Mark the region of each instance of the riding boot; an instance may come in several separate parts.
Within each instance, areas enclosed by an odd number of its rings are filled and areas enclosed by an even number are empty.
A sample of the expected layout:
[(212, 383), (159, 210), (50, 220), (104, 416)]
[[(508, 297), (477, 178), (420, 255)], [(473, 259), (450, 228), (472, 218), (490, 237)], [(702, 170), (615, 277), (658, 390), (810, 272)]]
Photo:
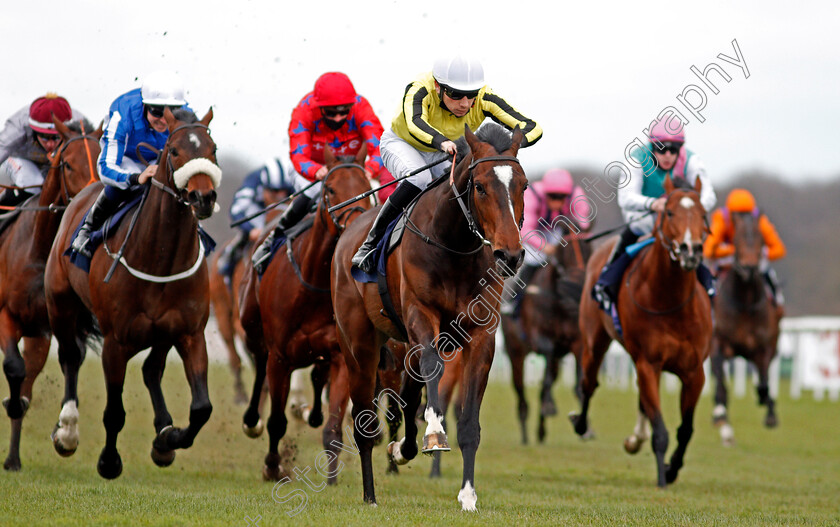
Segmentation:
[(108, 217), (112, 215), (119, 203), (111, 200), (106, 191), (106, 186), (100, 193), (91, 207), (71, 246), (73, 251), (90, 258), (91, 254), (88, 244), (92, 233), (101, 228)]
[(290, 207), (284, 212), (275, 228), (257, 249), (252, 256), (252, 262), (254, 268), (258, 274), (262, 274), (267, 260), (271, 253), (271, 247), (275, 239), (280, 236), (285, 236), (285, 231), (297, 224), (300, 220), (304, 218), (309, 211), (313, 198), (302, 194), (295, 199)]
[[(514, 295), (511, 299), (507, 300), (501, 305), (501, 313), (509, 315), (514, 318), (518, 318), (520, 313), (525, 294), (525, 290), (536, 272), (541, 267), (538, 265), (524, 264), (519, 273), (518, 280), (511, 280), (516, 288)], [(526, 285), (523, 287), (518, 287), (519, 280)]]
[(784, 303), (784, 296), (781, 290), (775, 271), (768, 266), (766, 270), (762, 274), (762, 275), (770, 290), (774, 303), (778, 306), (782, 306)]
[(639, 235), (635, 233), (628, 227), (622, 233), (619, 240), (614, 247), (591, 293), (593, 298), (603, 306), (608, 306), (616, 301), (621, 279), (632, 258), (626, 252), (627, 248), (638, 240)]
[(225, 282), (229, 287), (232, 281), (232, 277), (236, 264), (241, 257), (242, 252), (249, 240), (249, 233), (242, 230), (238, 230), (232, 243), (228, 244), (221, 253), (217, 262), (217, 268), (219, 273), (223, 276)]
[[(0, 196), (0, 206), (7, 207), (14, 207), (21, 203), (33, 195), (25, 190), (5, 189)], [(5, 212), (3, 208), (0, 212)]]
[(705, 264), (701, 263), (696, 270), (697, 276), (699, 281), (710, 298), (714, 297), (716, 293), (716, 285), (714, 276), (710, 270)]
[(404, 180), (384, 203), (372, 225), (366, 239), (352, 258), (352, 264), (365, 273), (372, 273), (375, 267), (375, 262), (373, 258), (377, 244), (385, 232), (388, 226), (420, 193), (421, 189), (409, 182)]

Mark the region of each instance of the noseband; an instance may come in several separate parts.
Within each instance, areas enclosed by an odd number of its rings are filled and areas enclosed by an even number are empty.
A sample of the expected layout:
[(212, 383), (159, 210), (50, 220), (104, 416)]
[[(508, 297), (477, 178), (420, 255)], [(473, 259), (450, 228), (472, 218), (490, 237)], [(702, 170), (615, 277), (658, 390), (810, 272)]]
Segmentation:
[(158, 181), (153, 177), (150, 181), (154, 187), (159, 189), (172, 196), (179, 203), (186, 206), (190, 206), (189, 201), (184, 198), (182, 194), (185, 191), (177, 192), (171, 187), (176, 187), (173, 175), (175, 170), (171, 160), (171, 156), (169, 152), (169, 145), (176, 133), (182, 130), (190, 128), (201, 128), (207, 131), (209, 137), (209, 127), (201, 123), (197, 122), (182, 125), (174, 129), (170, 134), (163, 151), (166, 152), (167, 181), (170, 185), (166, 185)]

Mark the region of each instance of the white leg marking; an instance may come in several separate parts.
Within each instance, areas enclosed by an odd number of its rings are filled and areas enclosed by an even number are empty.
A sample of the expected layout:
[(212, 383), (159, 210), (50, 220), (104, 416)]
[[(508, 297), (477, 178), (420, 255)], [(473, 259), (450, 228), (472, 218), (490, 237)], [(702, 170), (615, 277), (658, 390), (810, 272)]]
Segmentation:
[(634, 428), (633, 434), (638, 440), (643, 441), (647, 440), (650, 436), (651, 429), (649, 421), (644, 413), (640, 411), (637, 418), (637, 422)]
[(720, 428), (720, 435), (724, 446), (731, 446), (734, 442), (734, 431), (729, 423), (724, 423)]
[(714, 407), (713, 412), (713, 417), (716, 418), (720, 418), (726, 416), (727, 412), (726, 408), (723, 404), (719, 404)]
[(405, 441), (405, 436), (399, 442), (393, 442), (389, 445), (388, 450), (392, 457), (394, 461), (397, 465), (404, 465), (409, 461), (403, 457), (401, 453), (401, 449)]
[(470, 481), (467, 481), (464, 486), (460, 491), (458, 495), (458, 501), (461, 505), (463, 511), (476, 511), (477, 495)]
[(70, 450), (75, 450), (78, 445), (79, 436), (77, 426), (79, 414), (76, 403), (73, 399), (64, 404), (59, 416), (59, 427), (55, 434), (56, 438), (65, 449)]
[(427, 427), (425, 432), (425, 436), (435, 433), (443, 433), (444, 431), (442, 421), (443, 423), (443, 417), (436, 414), (432, 408), (427, 407), (424, 416), (427, 423)]

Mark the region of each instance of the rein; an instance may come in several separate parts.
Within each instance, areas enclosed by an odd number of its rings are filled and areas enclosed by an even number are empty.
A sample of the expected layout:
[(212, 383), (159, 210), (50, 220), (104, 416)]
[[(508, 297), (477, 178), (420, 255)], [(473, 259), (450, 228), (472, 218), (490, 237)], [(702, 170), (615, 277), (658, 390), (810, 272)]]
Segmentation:
[[(166, 276), (152, 275), (132, 268), (124, 258), (123, 253), (145, 201), (149, 187), (148, 187), (132, 217), (129, 227), (122, 245), (117, 253), (113, 253), (107, 248), (107, 243), (103, 243), (106, 252), (114, 261), (104, 281), (108, 282), (118, 263), (122, 264), (131, 275), (139, 279), (155, 283), (167, 283), (177, 281), (192, 276), (199, 270), (204, 259), (205, 247), (199, 235), (198, 255), (194, 264), (188, 269), (182, 272)], [(166, 155), (166, 161), (167, 181), (174, 186), (174, 169), (167, 146), (178, 131), (189, 128), (202, 128), (209, 131), (209, 127), (199, 122), (180, 125), (171, 132), (163, 151)], [(189, 202), (169, 186), (152, 177), (150, 181), (154, 187), (170, 195), (180, 204), (190, 206)], [(107, 232), (105, 237), (107, 241)]]
[[(359, 206), (346, 209), (337, 216), (334, 213), (335, 207), (331, 207), (329, 197), (327, 190), (327, 181), (330, 175), (335, 171), (342, 168), (355, 168), (364, 171), (364, 168), (354, 163), (341, 163), (331, 168), (321, 181), (323, 183), (321, 191), (325, 208), (333, 224), (336, 228), (338, 232), (338, 236), (346, 229), (346, 225), (349, 220), (349, 215), (355, 212), (363, 212), (366, 210)], [(330, 288), (320, 288), (309, 283), (304, 279), (299, 265), (294, 256), (292, 245), (295, 238), (291, 238), (286, 240), (286, 254), (299, 281), (305, 288), (314, 292), (323, 293), (330, 293)]]
[[(480, 162), (505, 161), (521, 164), (515, 156), (490, 156), (474, 160), (468, 167), (469, 176), (465, 190), (459, 193), (454, 180), (455, 163), (454, 156), (449, 178), (450, 188), (455, 196), (451, 199), (456, 199), (466, 220), (469, 229), (481, 242), (475, 250), (464, 252), (449, 248), (431, 238), (424, 233), (414, 224), (406, 212), (406, 228), (420, 238), (425, 243), (457, 255), (466, 256), (478, 253), (486, 246), (492, 246), (491, 242), (482, 235), (478, 228), (470, 207), (473, 201), (470, 192), (473, 185), (473, 170)], [(468, 201), (466, 204), (462, 198), (468, 194)], [(412, 204), (418, 200), (419, 195)]]

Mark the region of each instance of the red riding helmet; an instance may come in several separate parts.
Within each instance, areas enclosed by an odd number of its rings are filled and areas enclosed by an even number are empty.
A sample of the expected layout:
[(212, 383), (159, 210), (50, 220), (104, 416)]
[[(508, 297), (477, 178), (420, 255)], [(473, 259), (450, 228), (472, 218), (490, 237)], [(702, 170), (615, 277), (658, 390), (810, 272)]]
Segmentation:
[(72, 111), (70, 105), (64, 98), (52, 93), (47, 93), (47, 95), (37, 99), (31, 104), (29, 112), (29, 126), (36, 132), (44, 134), (58, 134), (52, 121), (52, 115), (63, 122), (69, 121), (72, 117)]
[(335, 106), (353, 104), (357, 95), (353, 85), (349, 78), (344, 73), (336, 72), (329, 72), (320, 76), (316, 81), (313, 92), (315, 105), (320, 107), (325, 106)]

